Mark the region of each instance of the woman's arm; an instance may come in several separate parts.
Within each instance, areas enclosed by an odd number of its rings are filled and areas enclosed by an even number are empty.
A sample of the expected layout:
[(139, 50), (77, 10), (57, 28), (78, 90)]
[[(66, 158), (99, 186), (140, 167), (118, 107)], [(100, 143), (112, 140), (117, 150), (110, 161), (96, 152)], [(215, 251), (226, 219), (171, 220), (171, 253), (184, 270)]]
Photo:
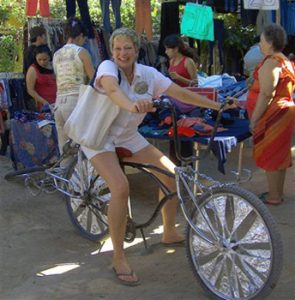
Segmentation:
[(272, 100), (275, 93), (275, 90), (279, 80), (279, 76), (281, 71), (281, 68), (278, 62), (274, 59), (267, 59), (259, 71), (258, 78), (259, 80), (260, 90), (254, 110), (252, 116), (250, 124), (250, 129), (253, 130), (258, 121), (264, 113)]
[(98, 85), (102, 87), (106, 93), (114, 103), (123, 109), (135, 113), (143, 113), (148, 112), (155, 111), (152, 100), (138, 100), (138, 101), (134, 103), (130, 101), (128, 97), (121, 89), (116, 78), (112, 76), (102, 76), (99, 80), (99, 81)]
[(193, 85), (198, 83), (197, 80), (197, 73), (198, 69), (196, 64), (195, 63), (192, 58), (187, 57), (185, 61), (185, 66), (187, 70), (190, 75), (191, 79), (190, 85)]
[(36, 92), (35, 87), (37, 78), (37, 74), (35, 68), (31, 66), (30, 66), (27, 72), (26, 77), (26, 81), (27, 91), (32, 98), (37, 102), (41, 103), (43, 105), (48, 103), (48, 101), (42, 97)]
[(221, 104), (211, 100), (206, 97), (200, 95), (196, 93), (194, 93), (186, 89), (181, 87), (176, 84), (172, 83), (165, 92), (165, 94), (183, 102), (189, 104), (198, 105), (196, 106), (204, 107), (216, 110), (220, 110)]
[(81, 60), (83, 63), (85, 72), (87, 76), (90, 80), (93, 78), (95, 70), (94, 69), (91, 59), (90, 55), (86, 49), (82, 49), (79, 53), (79, 56)]

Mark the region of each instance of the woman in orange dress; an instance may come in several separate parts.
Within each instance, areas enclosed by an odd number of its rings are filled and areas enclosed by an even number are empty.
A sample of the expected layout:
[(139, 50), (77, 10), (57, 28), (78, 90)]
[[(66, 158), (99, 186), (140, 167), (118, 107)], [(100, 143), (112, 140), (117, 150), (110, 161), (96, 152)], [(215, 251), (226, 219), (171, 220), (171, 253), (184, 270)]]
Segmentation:
[(295, 117), (295, 105), (293, 99), (293, 95), (295, 84), (295, 71), (294, 64), (281, 52), (284, 48), (286, 43), (286, 33), (280, 25), (274, 24), (265, 27), (260, 37), (260, 48), (265, 57), (255, 70), (253, 76), (255, 80), (249, 91), (247, 102), (247, 109), (250, 120), (250, 129), (253, 135), (253, 144), (254, 148), (253, 155), (256, 162), (257, 166), (265, 170), (268, 186), (268, 192), (261, 195), (264, 199), (266, 204), (277, 205), (282, 203), (283, 199), (283, 190), (286, 172), (286, 169), (292, 165), (291, 148)]

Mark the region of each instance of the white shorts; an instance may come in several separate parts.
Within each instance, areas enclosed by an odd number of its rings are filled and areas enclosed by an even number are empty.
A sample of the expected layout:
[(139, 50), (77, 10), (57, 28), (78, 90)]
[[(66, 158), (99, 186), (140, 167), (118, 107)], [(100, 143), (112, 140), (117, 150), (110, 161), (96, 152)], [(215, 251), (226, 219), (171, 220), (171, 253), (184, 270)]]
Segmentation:
[(149, 145), (150, 144), (140, 133), (136, 132), (134, 134), (124, 138), (120, 137), (116, 137), (110, 136), (109, 137), (106, 143), (103, 148), (104, 149), (98, 150), (90, 149), (90, 148), (83, 146), (81, 146), (82, 149), (84, 153), (89, 160), (95, 156), (97, 154), (107, 152), (115, 152), (115, 148), (117, 147), (121, 147), (125, 148), (129, 150), (133, 153), (135, 153), (143, 149)]

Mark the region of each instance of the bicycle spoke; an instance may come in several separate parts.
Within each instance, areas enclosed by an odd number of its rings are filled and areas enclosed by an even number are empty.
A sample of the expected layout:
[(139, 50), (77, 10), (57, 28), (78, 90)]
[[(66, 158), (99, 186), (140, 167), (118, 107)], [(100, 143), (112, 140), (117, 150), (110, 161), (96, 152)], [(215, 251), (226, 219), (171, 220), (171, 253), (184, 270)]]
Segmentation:
[(235, 214), (234, 199), (232, 195), (228, 195), (226, 199), (225, 208), (225, 222), (224, 226), (225, 236), (227, 238), (229, 238), (233, 229), (235, 218), (236, 217)]
[(218, 250), (216, 248), (216, 250), (210, 253), (206, 254), (205, 255), (202, 251), (201, 254), (199, 257), (198, 261), (201, 267), (202, 266), (208, 264), (210, 262), (214, 261), (220, 254)]
[(92, 212), (91, 211), (89, 208), (90, 207), (87, 207), (87, 211), (86, 224), (86, 228), (88, 232), (91, 232), (92, 230), (93, 224), (94, 226), (93, 221), (94, 221)]
[(219, 215), (214, 203), (213, 205), (209, 207), (205, 206), (203, 211), (206, 216), (207, 216), (206, 220), (211, 226), (208, 228), (212, 228), (216, 237), (222, 237), (223, 235), (223, 229)]
[[(253, 264), (249, 264), (246, 260), (246, 259), (238, 255), (237, 259), (239, 263), (238, 266), (239, 266), (240, 274), (241, 277), (245, 277), (248, 279), (243, 281), (244, 285), (248, 281), (253, 286), (257, 289), (259, 289), (262, 284), (266, 281), (268, 274), (265, 275), (262, 271), (262, 269), (261, 268), (257, 269), (253, 267), (255, 265)], [(249, 287), (245, 286), (245, 289), (249, 289)], [(241, 275), (243, 274), (244, 276)]]
[(244, 218), (236, 228), (233, 233), (232, 236), (236, 238), (238, 240), (240, 240), (246, 236), (249, 232), (255, 221), (256, 221), (257, 215), (254, 210), (251, 210)]

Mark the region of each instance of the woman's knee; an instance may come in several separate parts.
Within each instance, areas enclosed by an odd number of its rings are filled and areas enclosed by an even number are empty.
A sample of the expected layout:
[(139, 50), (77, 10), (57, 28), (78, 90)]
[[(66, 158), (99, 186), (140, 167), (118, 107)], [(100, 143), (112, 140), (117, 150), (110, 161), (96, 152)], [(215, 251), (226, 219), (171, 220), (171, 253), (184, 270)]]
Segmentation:
[(116, 178), (110, 186), (111, 194), (112, 194), (112, 198), (115, 198), (128, 199), (129, 193), (129, 183), (127, 177), (123, 176), (119, 178)]

